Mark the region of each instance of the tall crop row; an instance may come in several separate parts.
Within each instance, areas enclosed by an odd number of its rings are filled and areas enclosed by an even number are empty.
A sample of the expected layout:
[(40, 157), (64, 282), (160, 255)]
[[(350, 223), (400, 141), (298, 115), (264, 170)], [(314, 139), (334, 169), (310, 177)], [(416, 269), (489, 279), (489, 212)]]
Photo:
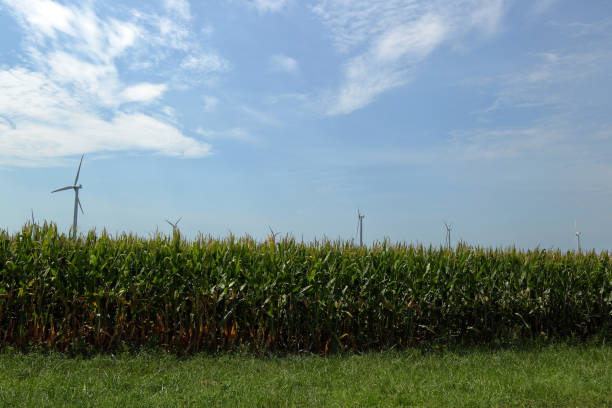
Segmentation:
[(344, 242), (300, 243), (292, 239), (264, 242), (230, 237), (223, 240), (204, 237), (188, 243), (177, 234), (171, 238), (160, 236), (145, 239), (130, 235), (115, 237), (92, 233), (74, 242), (58, 232), (55, 225), (27, 226), (15, 236), (0, 232), (0, 345), (66, 350), (78, 348), (100, 351), (143, 345), (159, 345), (174, 351), (246, 349), (257, 351), (312, 351), (325, 353), (338, 350), (366, 350), (402, 347), (424, 342), (463, 344), (511, 341), (545, 336), (549, 338), (583, 338), (595, 334), (612, 335), (612, 260), (608, 253), (564, 253), (537, 249), (529, 251), (472, 248), (461, 244), (456, 250), (414, 246), (381, 244), (365, 250)]

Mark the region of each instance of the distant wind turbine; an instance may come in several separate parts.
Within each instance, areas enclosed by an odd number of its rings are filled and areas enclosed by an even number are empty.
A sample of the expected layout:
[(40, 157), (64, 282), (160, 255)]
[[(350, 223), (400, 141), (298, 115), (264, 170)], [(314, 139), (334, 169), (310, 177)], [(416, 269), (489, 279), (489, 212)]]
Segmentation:
[(359, 208), (358, 210), (358, 228), (360, 244), (360, 247), (363, 247), (363, 218), (365, 218), (365, 215), (361, 214)]
[(84, 214), (78, 195), (80, 190), (83, 186), (79, 184), (78, 186), (77, 184), (80, 172), (81, 165), (83, 160), (84, 153), (81, 158), (75, 180), (73, 186), (67, 186), (50, 192), (53, 193), (65, 190), (73, 189), (75, 193), (74, 211), (73, 224), (72, 228), (75, 240), (76, 239), (77, 229), (77, 224), (78, 208), (80, 208), (82, 213)]
[(452, 224), (448, 224), (445, 220), (444, 223), (446, 231), (446, 245), (447, 249), (450, 249), (451, 247), (451, 232), (453, 228)]
[(577, 230), (577, 227), (576, 220), (574, 220), (574, 225), (575, 233), (577, 240), (577, 248), (578, 252), (581, 252), (581, 235), (582, 233)]
[(178, 230), (178, 224), (182, 218), (181, 216), (177, 221), (173, 223), (170, 221), (166, 219), (166, 222), (172, 226), (173, 228), (173, 233), (177, 232)]
[(275, 232), (268, 224), (268, 229), (269, 229), (271, 234), (272, 240), (275, 240), (276, 236), (281, 233), (279, 232)]

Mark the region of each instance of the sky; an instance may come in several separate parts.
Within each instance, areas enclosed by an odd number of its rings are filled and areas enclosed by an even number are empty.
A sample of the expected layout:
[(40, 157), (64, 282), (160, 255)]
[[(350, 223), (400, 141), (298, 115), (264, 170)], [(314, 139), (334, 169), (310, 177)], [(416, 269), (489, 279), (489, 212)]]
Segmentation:
[(231, 233), (265, 239), (270, 230), (302, 239), (356, 239), (357, 211), (363, 212), (365, 243), (386, 240), (437, 246), (445, 241), (444, 221), (453, 226), (451, 239), (479, 246), (575, 249), (578, 230), (584, 248), (609, 249), (612, 239), (612, 4), (609, 0), (197, 0), (104, 1), (100, 0), (0, 0), (0, 228), (14, 233), (31, 218), (55, 221), (62, 232), (70, 230), (75, 193), (50, 191), (73, 183), (82, 153), (80, 231), (133, 232), (143, 236), (172, 230), (165, 220), (183, 218), (178, 225), (187, 238), (201, 233), (222, 237)]

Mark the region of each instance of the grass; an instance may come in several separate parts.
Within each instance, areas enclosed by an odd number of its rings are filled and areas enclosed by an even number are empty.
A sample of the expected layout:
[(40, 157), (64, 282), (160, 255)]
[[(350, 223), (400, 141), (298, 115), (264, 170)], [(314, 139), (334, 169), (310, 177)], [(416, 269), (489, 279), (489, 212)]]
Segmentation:
[(99, 355), (89, 359), (71, 358), (61, 354), (21, 353), (7, 351), (0, 353), (0, 407), (148, 407), (203, 406), (254, 407), (258, 406), (335, 407), (364, 406), (388, 407), (395, 406), (444, 407), (612, 407), (612, 346), (573, 346), (557, 344), (553, 345), (497, 350), (478, 349), (428, 352), (418, 351), (371, 353), (360, 355), (258, 357), (242, 354), (211, 355), (201, 354), (185, 358), (151, 352), (137, 354)]

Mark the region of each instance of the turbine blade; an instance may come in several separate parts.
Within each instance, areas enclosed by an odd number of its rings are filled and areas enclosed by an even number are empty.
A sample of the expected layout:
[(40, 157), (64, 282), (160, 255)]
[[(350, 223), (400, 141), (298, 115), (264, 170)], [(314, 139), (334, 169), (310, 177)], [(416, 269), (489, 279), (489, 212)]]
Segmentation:
[(53, 193), (66, 190), (73, 189), (73, 186), (66, 186), (66, 187), (55, 190), (50, 193)]
[(81, 210), (82, 214), (84, 214), (83, 208), (82, 208), (81, 204), (80, 199), (77, 198), (77, 202), (79, 207)]
[(166, 220), (167, 223), (174, 227), (175, 227), (174, 223), (173, 225), (169, 220)]
[(78, 179), (79, 178), (80, 170), (82, 162), (84, 155), (84, 153), (81, 158), (77, 173), (74, 184), (76, 187)]
[(181, 216), (175, 223), (175, 226), (179, 223), (182, 218)]

